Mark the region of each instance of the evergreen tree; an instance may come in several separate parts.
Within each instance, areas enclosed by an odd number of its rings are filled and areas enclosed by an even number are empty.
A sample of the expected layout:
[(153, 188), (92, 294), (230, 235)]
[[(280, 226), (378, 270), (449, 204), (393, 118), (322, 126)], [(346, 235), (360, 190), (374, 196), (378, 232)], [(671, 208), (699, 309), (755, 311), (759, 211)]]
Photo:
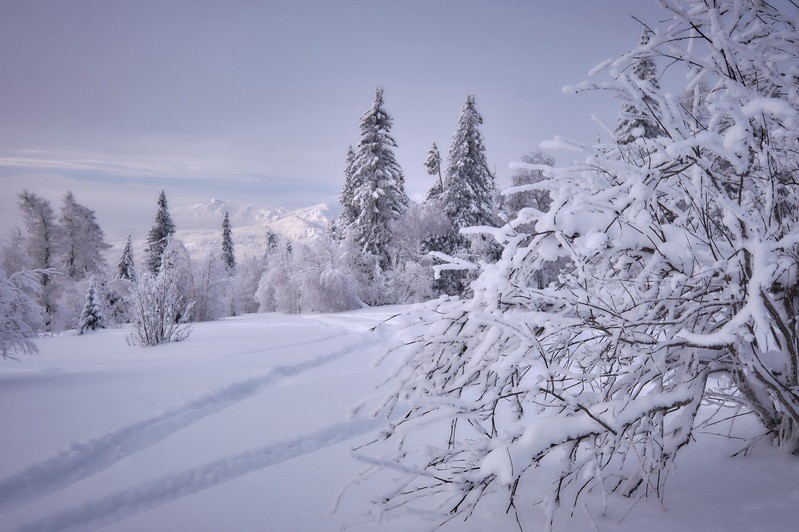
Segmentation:
[(85, 303), (78, 322), (78, 333), (81, 334), (88, 330), (94, 330), (107, 327), (104, 314), (102, 310), (102, 298), (99, 293), (94, 279), (92, 278), (86, 293)]
[(356, 192), (359, 185), (355, 180), (355, 163), (356, 155), (351, 145), (350, 145), (347, 152), (344, 176), (344, 182), (339, 199), (341, 207), (341, 211), (338, 219), (337, 230), (340, 231), (350, 226), (357, 218), (359, 213), (355, 201)]
[(175, 227), (167, 208), (167, 202), (165, 193), (162, 189), (157, 203), (158, 207), (154, 226), (149, 230), (145, 252), (145, 259), (148, 270), (154, 274), (158, 272), (161, 266), (162, 256), (167, 245), (169, 237), (175, 233)]
[(349, 232), (361, 251), (376, 256), (380, 269), (385, 270), (391, 267), (390, 243), (391, 239), (391, 226), (407, 208), (409, 201), (404, 190), (404, 177), (400, 167), (395, 158), (393, 150), (397, 145), (390, 133), (393, 120), (383, 107), (383, 88), (376, 88), (375, 101), (371, 108), (362, 115), (360, 127), (361, 137), (354, 163), (353, 182), (358, 185), (354, 195), (354, 204), (357, 210), (357, 217), (345, 230)]
[[(467, 237), (461, 234), (462, 229), (475, 226), (489, 226), (496, 225), (495, 197), (496, 193), (493, 176), (488, 167), (483, 139), (479, 127), (484, 122), (476, 108), (474, 94), (469, 94), (462, 109), (449, 153), (447, 168), (442, 185), (436, 184), (427, 194), (428, 201), (436, 200), (451, 224), (449, 233), (442, 237), (429, 237), (424, 244), (425, 251), (441, 252), (452, 257), (469, 260), (494, 258), (497, 249), (482, 235)], [(469, 281), (463, 271), (445, 269), (437, 283), (436, 289), (449, 294), (461, 294), (465, 289)], [(439, 193), (435, 190), (439, 185), (443, 190)]]
[[(637, 138), (654, 138), (663, 133), (655, 117), (658, 113), (657, 103), (650, 94), (659, 90), (656, 65), (652, 52), (641, 52), (637, 61), (633, 65), (630, 81), (637, 90), (625, 92), (625, 101), (621, 104), (622, 109), (615, 132), (617, 142), (623, 145), (632, 143)], [(649, 43), (651, 34), (648, 29), (644, 29), (640, 39), (640, 48), (644, 48)]]
[(61, 262), (67, 275), (74, 280), (79, 281), (88, 275), (100, 273), (105, 269), (106, 263), (101, 252), (112, 247), (104, 241), (104, 234), (96, 220), (94, 211), (78, 203), (72, 192), (67, 192), (64, 198), (59, 217), (63, 238), (63, 254), (61, 258)]
[(136, 278), (132, 248), (131, 236), (129, 235), (122, 253), (118, 262), (116, 279), (121, 279), (135, 282)]
[(431, 188), (427, 196), (428, 199), (439, 196), (443, 191), (443, 180), (441, 172), (441, 157), (439, 151), (435, 142), (434, 142), (428, 152), (424, 165), (427, 169), (427, 173), (432, 176), (438, 176), (439, 180)]
[(232, 232), (229, 217), (229, 212), (226, 211), (224, 217), (222, 225), (222, 258), (228, 270), (234, 270), (236, 266), (236, 263), (232, 238)]

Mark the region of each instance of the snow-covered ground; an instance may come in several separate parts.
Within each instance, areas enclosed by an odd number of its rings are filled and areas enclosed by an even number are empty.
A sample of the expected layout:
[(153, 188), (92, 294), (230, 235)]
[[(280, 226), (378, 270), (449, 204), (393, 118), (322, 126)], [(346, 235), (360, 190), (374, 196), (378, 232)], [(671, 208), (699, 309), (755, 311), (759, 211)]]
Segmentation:
[[(348, 417), (348, 407), (363, 398), (388, 370), (369, 366), (393, 335), (392, 323), (369, 330), (398, 311), (396, 307), (326, 315), (289, 316), (277, 314), (250, 315), (197, 325), (187, 341), (148, 349), (126, 346), (124, 330), (108, 330), (82, 336), (68, 334), (37, 340), (42, 354), (0, 364), (0, 530), (245, 530), (312, 531), (337, 530), (347, 524), (356, 530), (420, 530), (433, 528), (418, 517), (376, 524), (359, 518), (369, 507), (370, 486), (360, 485), (346, 491), (336, 514), (329, 513), (339, 491), (361, 465), (351, 457), (350, 448), (371, 438), (380, 424), (370, 419)], [(739, 442), (704, 435), (682, 455), (662, 506), (654, 498), (637, 501), (613, 497), (605, 517), (592, 502), (557, 522), (555, 530), (694, 531), (793, 531), (799, 522), (799, 462), (769, 448), (758, 448), (752, 457), (729, 458)], [(486, 504), (471, 520), (451, 523), (446, 530), (519, 530), (500, 504)], [(533, 499), (520, 512), (525, 531), (541, 530), (542, 512)]]

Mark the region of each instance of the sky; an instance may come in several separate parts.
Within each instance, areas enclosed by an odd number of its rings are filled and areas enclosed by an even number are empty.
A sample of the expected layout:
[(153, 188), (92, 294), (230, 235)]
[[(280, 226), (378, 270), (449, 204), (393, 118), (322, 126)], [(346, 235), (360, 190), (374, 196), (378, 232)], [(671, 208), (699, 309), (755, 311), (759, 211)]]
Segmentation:
[[(152, 223), (158, 191), (164, 189), (172, 207), (215, 199), (261, 207), (301, 207), (321, 203), (336, 205), (348, 144), (357, 145), (359, 116), (371, 106), (376, 85), (383, 86), (386, 110), (393, 116), (397, 158), (403, 169), (409, 196), (420, 199), (433, 181), (422, 165), (433, 141), (445, 157), (467, 93), (475, 93), (489, 162), (496, 171), (500, 187), (506, 185), (512, 172), (508, 165), (557, 135), (592, 142), (603, 129), (590, 119), (592, 113), (613, 124), (618, 106), (608, 95), (565, 95), (561, 88), (587, 79), (590, 68), (637, 45), (642, 26), (632, 16), (654, 23), (663, 16), (653, 2), (638, 0), (346, 0), (240, 1), (2, 0), (0, 10), (0, 239), (19, 221), (16, 194), (26, 188), (51, 200), (56, 208), (68, 190), (95, 212), (110, 240), (144, 236)], [(560, 164), (567, 164), (574, 154), (554, 152)]]

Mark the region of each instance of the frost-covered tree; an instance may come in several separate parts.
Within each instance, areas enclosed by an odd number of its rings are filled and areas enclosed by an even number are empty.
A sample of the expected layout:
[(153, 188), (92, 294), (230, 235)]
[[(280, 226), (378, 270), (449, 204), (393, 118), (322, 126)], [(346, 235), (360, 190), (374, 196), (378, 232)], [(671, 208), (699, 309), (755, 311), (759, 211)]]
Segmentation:
[(357, 211), (357, 217), (349, 226), (340, 228), (354, 240), (362, 251), (376, 257), (380, 268), (386, 270), (392, 268), (391, 245), (391, 224), (400, 217), (407, 208), (409, 201), (404, 189), (404, 177), (401, 169), (395, 158), (393, 150), (397, 145), (390, 133), (393, 121), (384, 107), (382, 88), (376, 88), (374, 105), (361, 116), (360, 131), (361, 136), (353, 166), (353, 182), (357, 187), (353, 196), (353, 201)]
[[(704, 400), (708, 416), (749, 415), (761, 422), (763, 438), (793, 454), (799, 451), (799, 189), (795, 177), (799, 162), (799, 127), (797, 14), (761, 1), (662, 0), (669, 19), (653, 31), (648, 43), (608, 64), (611, 80), (580, 85), (576, 90), (604, 89), (634, 97), (642, 87), (616, 75), (632, 68), (644, 53), (673, 62), (673, 69), (682, 68), (694, 97), (691, 107), (680, 105), (680, 96), (648, 91), (655, 104), (647, 108), (663, 131), (661, 136), (634, 140), (645, 147), (646, 161), (635, 161), (625, 155), (627, 147), (616, 142), (590, 147), (585, 162), (547, 172), (552, 201), (547, 213), (524, 208), (517, 219), (492, 234), (505, 246), (500, 261), (485, 266), (468, 300), (441, 299), (415, 309), (403, 334), (402, 361), (387, 385), (378, 411), (393, 415), (380, 444), (362, 453), (368, 466), (363, 478), (384, 467), (399, 481), (381, 486), (375, 497), (385, 514), (428, 511), (442, 520), (467, 518), (481, 500), (492, 499), (512, 513), (522, 501), (530, 476), (547, 476), (552, 490), (545, 502), (551, 518), (561, 503), (572, 509), (580, 496), (641, 493), (659, 497), (680, 450), (692, 442)], [(544, 262), (566, 256), (574, 266), (562, 272), (558, 284), (540, 288), (531, 279)], [(533, 223), (533, 234), (520, 234), (513, 227)]]
[(85, 297), (85, 302), (79, 318), (77, 329), (79, 335), (89, 330), (94, 330), (106, 328), (106, 321), (103, 309), (104, 304), (102, 295), (99, 291), (95, 279), (91, 278)]
[(22, 353), (33, 354), (38, 353), (38, 348), (31, 340), (44, 323), (44, 313), (42, 307), (29, 295), (42, 289), (33, 270), (26, 270), (15, 272), (9, 275), (0, 267), (0, 358), (14, 358), (15, 353)]
[(222, 259), (229, 271), (235, 270), (236, 266), (232, 236), (232, 231), (228, 213), (226, 210), (222, 225)]
[(276, 237), (274, 249), (267, 255), (265, 269), (259, 280), (255, 298), (259, 305), (259, 312), (277, 311), (289, 313), (297, 313), (301, 311), (301, 295), (294, 280), (295, 267), (293, 253), (293, 247), (290, 242), (280, 242)]
[[(435, 201), (450, 220), (450, 232), (443, 237), (427, 239), (426, 251), (438, 252), (467, 261), (476, 261), (494, 258), (496, 251), (483, 235), (465, 235), (461, 233), (463, 229), (474, 226), (494, 226), (498, 222), (495, 205), (496, 193), (493, 174), (489, 170), (486, 159), (484, 142), (479, 127), (484, 122), (476, 108), (474, 94), (468, 94), (459, 118), (457, 129), (453, 135), (443, 182), (443, 191), (439, 194), (435, 192), (436, 184), (428, 194), (428, 201)], [(464, 291), (469, 278), (462, 272), (446, 271), (439, 281), (439, 290), (451, 294), (458, 294)]]
[(27, 252), (33, 267), (41, 272), (39, 276), (42, 288), (38, 293), (38, 300), (45, 312), (45, 325), (49, 327), (56, 309), (56, 301), (58, 297), (58, 288), (52, 281), (58, 254), (60, 250), (61, 230), (49, 201), (25, 189), (19, 196), (19, 204), (26, 230)]
[(181, 294), (175, 268), (161, 267), (156, 275), (148, 271), (141, 274), (131, 290), (131, 316), (132, 330), (126, 338), (129, 345), (148, 347), (164, 343), (181, 341), (187, 338), (191, 331), (191, 303), (186, 304)]
[(630, 76), (619, 75), (620, 82), (629, 84), (629, 88), (621, 94), (622, 100), (621, 111), (615, 131), (616, 140), (621, 144), (631, 144), (637, 137), (654, 138), (663, 134), (657, 120), (659, 114), (658, 101), (649, 94), (659, 90), (655, 58), (648, 46), (651, 36), (651, 31), (646, 27), (642, 33), (636, 57), (628, 68), (631, 72)]
[(355, 171), (356, 155), (351, 145), (349, 145), (347, 153), (344, 174), (344, 180), (340, 194), (339, 201), (341, 209), (336, 225), (339, 232), (349, 227), (358, 218), (359, 212), (355, 197), (360, 184), (356, 180)]
[(127, 280), (132, 282), (136, 282), (136, 277), (131, 237), (129, 234), (126, 243), (117, 265), (117, 273), (115, 278), (121, 280)]
[(157, 273), (161, 267), (162, 257), (170, 236), (174, 234), (176, 229), (168, 210), (165, 192), (162, 189), (157, 202), (158, 208), (155, 219), (155, 223), (148, 233), (147, 241), (147, 245), (145, 249), (145, 260), (146, 266), (151, 273)]
[(443, 191), (444, 185), (441, 170), (441, 157), (435, 141), (428, 152), (424, 165), (426, 168), (428, 175), (434, 176), (438, 176), (438, 180), (429, 191), (427, 195), (428, 198), (438, 197)]
[(193, 309), (195, 321), (209, 321), (229, 316), (231, 311), (231, 297), (232, 281), (228, 264), (224, 256), (218, 250), (211, 248), (205, 254), (202, 259), (195, 263), (193, 276), (194, 284), (194, 304)]
[(536, 188), (536, 184), (545, 180), (542, 167), (554, 167), (555, 161), (550, 155), (538, 150), (530, 154), (522, 156), (520, 160), (521, 165), (517, 165), (514, 173), (511, 177), (511, 187), (503, 192), (505, 198), (503, 206), (509, 219), (516, 218), (523, 208), (532, 208), (545, 213), (549, 208), (552, 201), (548, 190)]
[(101, 253), (112, 247), (104, 241), (104, 233), (97, 222), (94, 211), (77, 202), (72, 192), (67, 192), (64, 197), (59, 216), (62, 239), (61, 246), (63, 251), (59, 262), (65, 272), (71, 279), (78, 281), (90, 275), (98, 274), (104, 271), (107, 265)]
[(26, 239), (20, 228), (16, 227), (10, 231), (7, 238), (0, 242), (0, 270), (7, 272), (16, 272), (24, 270), (29, 270), (33, 268), (33, 262), (27, 253), (27, 244)]

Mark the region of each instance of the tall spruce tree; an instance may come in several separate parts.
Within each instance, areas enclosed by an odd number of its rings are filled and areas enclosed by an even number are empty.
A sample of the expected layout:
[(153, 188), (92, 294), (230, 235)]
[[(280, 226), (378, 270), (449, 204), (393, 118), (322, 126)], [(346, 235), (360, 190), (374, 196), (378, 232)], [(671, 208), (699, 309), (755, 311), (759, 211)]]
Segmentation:
[(117, 265), (117, 272), (116, 279), (128, 280), (134, 282), (136, 281), (136, 277), (132, 247), (131, 237), (129, 234), (124, 248)]
[(236, 266), (231, 226), (229, 218), (229, 212), (226, 211), (224, 217), (222, 225), (222, 259), (228, 270), (234, 270)]
[[(654, 138), (660, 135), (662, 130), (655, 118), (658, 113), (657, 103), (650, 93), (658, 91), (660, 87), (657, 78), (657, 69), (653, 54), (649, 52), (641, 52), (638, 59), (633, 65), (630, 82), (636, 86), (638, 90), (628, 91), (625, 95), (625, 100), (622, 104), (618, 122), (614, 133), (618, 143), (623, 145), (632, 143), (637, 138)], [(640, 38), (640, 48), (645, 49), (650, 40), (651, 32), (645, 28)], [(636, 98), (630, 96), (635, 94)]]
[(393, 150), (397, 145), (390, 133), (393, 120), (383, 107), (383, 89), (378, 87), (375, 92), (375, 101), (371, 108), (362, 115), (360, 125), (361, 137), (354, 162), (353, 182), (357, 185), (353, 199), (353, 203), (357, 212), (357, 218), (344, 231), (350, 235), (362, 251), (377, 257), (380, 268), (384, 270), (392, 268), (390, 248), (391, 236), (391, 226), (408, 208), (409, 200), (404, 190), (404, 177), (401, 169), (395, 158)]
[(147, 244), (145, 251), (145, 258), (147, 269), (155, 275), (161, 267), (162, 257), (170, 236), (175, 233), (175, 227), (167, 208), (167, 199), (164, 191), (161, 190), (157, 204), (158, 208), (155, 219), (155, 223), (148, 233)]
[(62, 231), (62, 243), (63, 253), (60, 261), (67, 275), (74, 280), (81, 280), (88, 275), (99, 274), (106, 268), (106, 262), (102, 255), (103, 250), (110, 249), (110, 245), (105, 242), (103, 232), (96, 220), (94, 211), (77, 202), (72, 192), (66, 192), (60, 212), (59, 220)]
[(337, 229), (341, 231), (350, 226), (357, 218), (359, 213), (355, 201), (355, 197), (358, 185), (355, 180), (355, 165), (356, 155), (351, 145), (350, 145), (347, 152), (344, 176), (344, 181), (339, 198), (341, 209), (337, 224)]

